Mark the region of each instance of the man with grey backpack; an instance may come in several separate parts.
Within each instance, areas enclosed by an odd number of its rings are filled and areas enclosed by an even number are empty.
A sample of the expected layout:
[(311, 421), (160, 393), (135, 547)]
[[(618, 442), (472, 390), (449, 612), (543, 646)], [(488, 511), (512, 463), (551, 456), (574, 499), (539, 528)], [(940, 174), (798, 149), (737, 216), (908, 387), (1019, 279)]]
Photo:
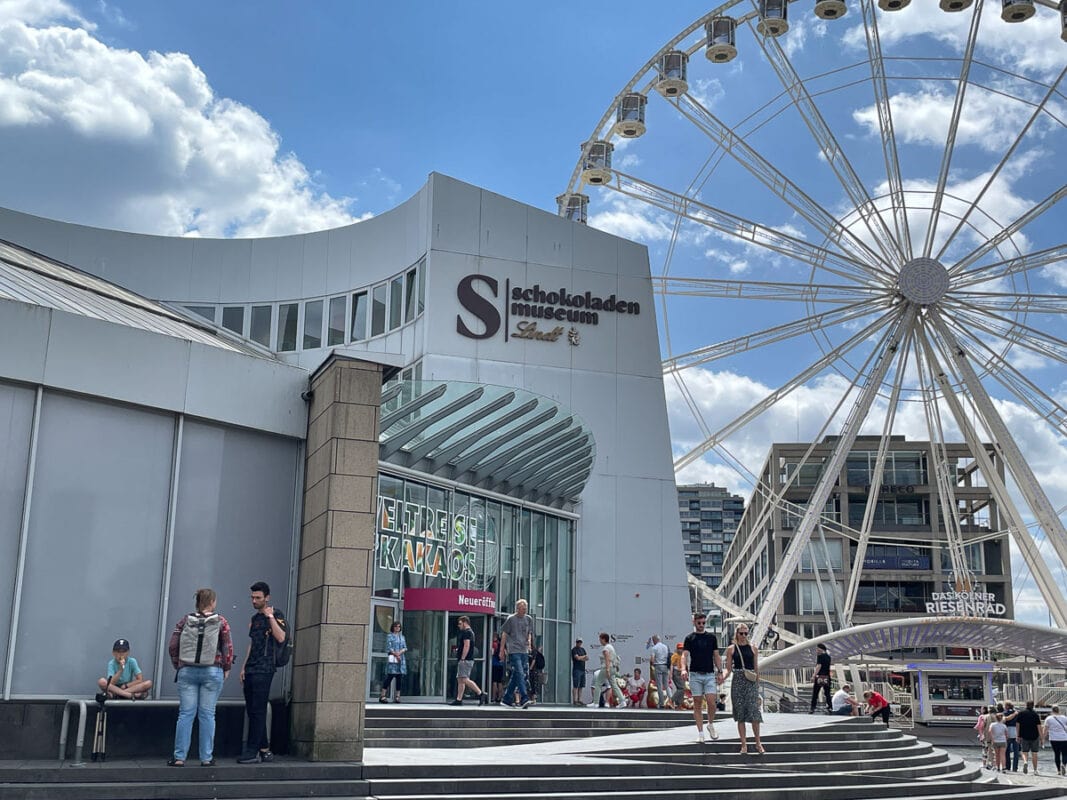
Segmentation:
[(243, 684), (246, 712), (248, 719), (248, 737), (246, 746), (238, 762), (244, 764), (273, 762), (274, 758), (269, 746), (269, 740), (266, 728), (267, 709), (273, 677), (277, 668), (287, 663), (290, 650), (288, 624), (281, 610), (273, 607), (270, 602), (270, 588), (266, 582), (258, 581), (250, 586), (250, 599), (256, 613), (252, 616), (249, 626), (250, 643), (240, 675)]

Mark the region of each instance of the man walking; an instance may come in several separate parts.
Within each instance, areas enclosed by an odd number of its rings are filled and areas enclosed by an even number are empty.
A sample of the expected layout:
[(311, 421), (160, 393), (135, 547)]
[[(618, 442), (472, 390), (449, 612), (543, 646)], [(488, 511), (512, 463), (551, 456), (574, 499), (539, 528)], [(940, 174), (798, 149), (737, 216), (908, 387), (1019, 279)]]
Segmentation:
[(470, 625), (469, 616), (460, 616), (457, 621), (459, 630), (457, 634), (457, 696), (449, 705), (462, 706), (465, 688), (469, 688), (476, 693), (479, 705), (488, 705), (488, 697), (470, 677), (474, 664), (473, 658), (475, 637)]
[(714, 724), (717, 699), (717, 679), (722, 673), (720, 656), (715, 635), (705, 632), (706, 614), (702, 612), (696, 612), (693, 617), (694, 631), (687, 636), (683, 643), (682, 676), (683, 681), (688, 678), (692, 694), (694, 717), (698, 731), (698, 743), (705, 743), (704, 725), (702, 717), (703, 704), (706, 699), (708, 711), (707, 733), (713, 741), (719, 739)]
[(528, 603), (524, 598), (516, 601), (515, 612), (507, 618), (500, 632), (500, 649), (511, 669), (511, 675), (500, 704), (513, 707), (515, 690), (519, 692), (521, 708), (528, 708), (532, 703), (527, 692), (527, 686), (530, 648), (533, 640), (533, 620), (527, 613)]
[(1005, 703), (1003, 720), (1007, 730), (1007, 745), (1005, 757), (1005, 765), (1006, 769), (1017, 772), (1020, 758), (1020, 744), (1018, 739), (1017, 722), (1018, 712), (1011, 701)]
[(282, 611), (270, 606), (270, 588), (266, 582), (256, 581), (250, 588), (250, 599), (255, 612), (249, 624), (250, 643), (240, 675), (243, 684), (246, 712), (248, 719), (248, 737), (246, 746), (238, 762), (244, 764), (273, 761), (274, 757), (269, 747), (269, 740), (266, 728), (267, 707), (272, 682), (276, 668), (276, 648), (285, 643), (287, 622)]
[(667, 645), (661, 641), (659, 636), (654, 634), (652, 638), (652, 646), (650, 656), (652, 669), (657, 691), (657, 709), (663, 709), (666, 705), (669, 668), (669, 659), (670, 655)]
[(581, 638), (577, 638), (575, 644), (570, 653), (572, 665), (572, 701), (575, 706), (584, 706), (581, 697), (582, 690), (586, 684), (586, 664), (588, 657)]
[(1016, 718), (1017, 732), (1022, 754), (1023, 766), (1023, 774), (1028, 772), (1027, 756), (1029, 752), (1034, 775), (1038, 775), (1038, 754), (1043, 736), (1043, 726), (1039, 715), (1034, 709), (1034, 700), (1027, 700), (1025, 709), (1019, 712)]

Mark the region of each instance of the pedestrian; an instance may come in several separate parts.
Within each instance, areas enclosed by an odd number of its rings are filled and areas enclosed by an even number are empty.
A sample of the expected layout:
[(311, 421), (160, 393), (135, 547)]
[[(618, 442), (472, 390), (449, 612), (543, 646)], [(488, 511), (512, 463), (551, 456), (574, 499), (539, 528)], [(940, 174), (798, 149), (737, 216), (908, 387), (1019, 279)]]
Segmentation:
[(1006, 764), (1006, 768), (1014, 772), (1018, 771), (1020, 752), (1016, 722), (1018, 714), (1011, 701), (1005, 702), (1004, 723), (1007, 729), (1007, 747), (1005, 756)]
[(173, 767), (184, 767), (191, 739), (193, 717), (198, 719), (199, 751), (201, 766), (216, 766), (213, 751), (216, 705), (233, 663), (233, 650), (230, 626), (225, 618), (216, 613), (217, 595), (211, 588), (200, 588), (195, 594), (195, 612), (185, 616), (177, 622), (169, 640), (168, 651), (175, 670), (179, 701), (173, 756), (166, 764)]
[(108, 696), (103, 699), (116, 698), (138, 700), (146, 698), (153, 682), (144, 678), (137, 659), (130, 654), (130, 644), (127, 639), (121, 638), (114, 642), (111, 657), (106, 668), (106, 676), (98, 680), (99, 689)]
[[(601, 654), (602, 666), (594, 675), (593, 686), (593, 692), (599, 694), (598, 707), (605, 708), (605, 695), (610, 692), (616, 703), (617, 707), (625, 707), (625, 698), (619, 685), (620, 667), (620, 660), (614, 647), (610, 642), (609, 633), (601, 632), (598, 637), (602, 648)], [(605, 680), (608, 684), (607, 689), (602, 688)]]
[(492, 645), (492, 660), (491, 669), (492, 695), (491, 699), (493, 703), (498, 703), (502, 699), (504, 682), (504, 662), (501, 656), (500, 649), (500, 641), (499, 634), (494, 634)]
[(817, 656), (813, 679), (813, 685), (810, 706), (811, 713), (815, 713), (818, 699), (820, 692), (824, 693), (828, 712), (833, 713), (831, 693), (831, 658), (825, 644), (819, 643), (817, 647)]
[(652, 646), (650, 656), (651, 668), (657, 691), (657, 707), (663, 710), (667, 701), (667, 690), (670, 667), (670, 653), (666, 644), (662, 642), (659, 636), (654, 634), (652, 638)]
[(1058, 705), (1054, 705), (1051, 710), (1051, 714), (1045, 719), (1044, 724), (1048, 740), (1054, 752), (1055, 764), (1058, 775), (1063, 776), (1067, 773), (1067, 716), (1062, 715)]
[(469, 616), (460, 616), (457, 620), (458, 631), (456, 648), (457, 662), (457, 690), (456, 699), (448, 703), (453, 706), (462, 706), (465, 689), (469, 688), (474, 692), (479, 705), (488, 705), (488, 695), (482, 691), (476, 682), (472, 680), (471, 676), (474, 664), (475, 637), (470, 625)]
[(863, 691), (863, 696), (867, 706), (867, 711), (873, 719), (880, 716), (888, 728), (891, 712), (888, 701), (879, 693), (873, 690)]
[(1038, 774), (1038, 754), (1044, 729), (1039, 715), (1034, 709), (1034, 700), (1027, 700), (1025, 709), (1019, 712), (1016, 720), (1023, 762), (1023, 774), (1028, 772), (1027, 753), (1029, 753), (1034, 775)]
[(536, 641), (534, 641), (531, 646), (529, 657), (528, 690), (531, 701), (535, 703), (537, 702), (541, 687), (545, 684), (545, 670), (546, 664), (544, 655)]
[(758, 649), (749, 642), (749, 628), (745, 623), (737, 627), (733, 641), (726, 651), (725, 675), (719, 678), (720, 682), (733, 675), (731, 686), (731, 704), (733, 718), (736, 722), (740, 741), (740, 753), (745, 755), (748, 751), (746, 738), (746, 723), (750, 724), (753, 732), (756, 755), (761, 755), (765, 752), (760, 739), (760, 727), (762, 720), (759, 692)]
[(671, 705), (676, 709), (684, 709), (684, 700), (685, 696), (686, 682), (682, 675), (682, 670), (684, 663), (684, 643), (677, 643), (675, 652), (671, 654), (671, 679), (674, 689), (671, 699)]
[(647, 691), (647, 682), (642, 676), (640, 668), (635, 668), (633, 674), (627, 677), (625, 694), (633, 707), (640, 707)]
[(527, 692), (529, 655), (533, 642), (534, 628), (532, 618), (527, 614), (528, 601), (520, 598), (515, 604), (515, 612), (506, 619), (500, 633), (501, 655), (511, 669), (510, 679), (501, 704), (510, 707), (515, 705), (514, 697), (516, 691), (520, 694), (519, 705), (523, 708), (528, 708), (532, 703)]
[(281, 609), (274, 608), (270, 602), (270, 587), (265, 581), (257, 581), (250, 586), (250, 599), (255, 612), (252, 616), (249, 625), (249, 645), (240, 675), (243, 685), (248, 727), (248, 738), (243, 753), (236, 761), (243, 764), (273, 762), (274, 756), (270, 749), (266, 721), (272, 681), (277, 667), (277, 649), (285, 644), (288, 624)]
[(394, 692), (394, 703), (401, 703), (402, 681), (406, 673), (406, 640), (402, 632), (402, 624), (398, 621), (393, 621), (390, 627), (390, 632), (387, 637), (386, 647), (387, 655), (386, 672), (383, 680), (379, 699), (379, 703), (388, 703), (388, 697), (391, 685)]
[(857, 716), (859, 712), (859, 703), (850, 693), (852, 688), (850, 684), (846, 683), (833, 695), (831, 702), (831, 714), (841, 716)]
[(572, 701), (575, 706), (585, 706), (581, 698), (582, 690), (586, 685), (586, 664), (588, 660), (588, 654), (583, 645), (582, 638), (577, 638), (570, 652), (572, 671)]
[(990, 742), (992, 746), (994, 758), (994, 763), (993, 768), (998, 772), (1003, 772), (1005, 767), (1005, 757), (1007, 742), (1007, 726), (1003, 723), (1003, 713), (996, 713), (993, 720), (988, 726)]
[(696, 612), (693, 616), (694, 631), (687, 636), (683, 643), (682, 680), (689, 680), (693, 701), (693, 713), (698, 732), (698, 743), (705, 743), (704, 726), (702, 716), (703, 706), (706, 700), (708, 712), (707, 732), (712, 740), (718, 740), (718, 735), (714, 723), (718, 690), (718, 683), (722, 675), (722, 666), (716, 636), (705, 631), (706, 613)]

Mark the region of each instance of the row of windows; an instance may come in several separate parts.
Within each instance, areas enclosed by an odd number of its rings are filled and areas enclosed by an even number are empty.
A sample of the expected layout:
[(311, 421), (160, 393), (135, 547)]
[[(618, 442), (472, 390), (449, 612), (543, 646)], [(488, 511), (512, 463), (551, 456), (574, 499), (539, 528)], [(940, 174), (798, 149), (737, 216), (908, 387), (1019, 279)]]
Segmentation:
[(270, 304), (217, 305), (187, 305), (188, 310), (212, 323), (277, 352), (290, 352), (340, 346), (386, 334), (413, 320), (423, 312), (425, 304), (425, 260), (405, 272), (367, 290), (299, 302), (285, 302)]
[[(927, 472), (925, 454), (919, 451), (890, 451), (886, 455), (883, 471), (882, 485), (921, 485), (927, 483)], [(877, 451), (852, 451), (846, 458), (846, 477), (849, 486), (864, 486), (871, 483), (877, 461)], [(823, 470), (823, 459), (814, 459), (802, 465), (797, 462), (785, 462), (781, 465), (780, 478), (783, 483), (787, 482), (795, 476), (794, 486), (815, 486)]]

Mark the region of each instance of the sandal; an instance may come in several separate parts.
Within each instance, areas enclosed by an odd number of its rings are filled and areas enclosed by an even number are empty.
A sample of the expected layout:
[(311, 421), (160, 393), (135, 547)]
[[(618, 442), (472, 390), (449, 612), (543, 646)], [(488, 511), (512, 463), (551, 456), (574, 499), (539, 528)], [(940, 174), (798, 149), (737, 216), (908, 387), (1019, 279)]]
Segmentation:
[(760, 755), (765, 754), (765, 751), (762, 745), (763, 744), (757, 744), (755, 750), (755, 754)]
[(740, 749), (739, 754), (746, 754), (748, 753), (747, 744), (742, 744)]
[(184, 767), (186, 763), (182, 760), (179, 760), (172, 758), (167, 761), (167, 766), (174, 767)]

